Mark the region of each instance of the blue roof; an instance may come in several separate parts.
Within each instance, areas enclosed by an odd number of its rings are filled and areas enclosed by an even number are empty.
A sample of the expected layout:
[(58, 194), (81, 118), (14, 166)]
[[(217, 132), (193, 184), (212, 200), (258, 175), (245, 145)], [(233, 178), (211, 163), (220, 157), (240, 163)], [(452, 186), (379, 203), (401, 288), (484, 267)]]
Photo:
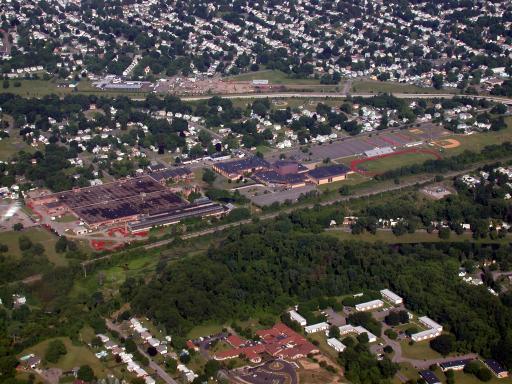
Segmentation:
[(332, 165), (330, 166), (320, 167), (312, 170), (308, 172), (308, 175), (316, 179), (321, 179), (330, 177), (334, 177), (347, 174), (351, 170), (347, 166), (343, 165)]
[(219, 163), (216, 166), (221, 169), (225, 172), (230, 173), (242, 173), (251, 171), (252, 169), (263, 168), (269, 168), (270, 164), (262, 158), (255, 156), (250, 157), (232, 161)]
[(484, 361), (486, 362), (485, 363), (495, 374), (499, 374), (507, 371), (503, 368), (500, 363), (499, 364), (496, 360), (488, 359)]
[(420, 371), (419, 373), (424, 380), (429, 384), (440, 384), (441, 382), (433, 372), (429, 370), (423, 370), (425, 371)]

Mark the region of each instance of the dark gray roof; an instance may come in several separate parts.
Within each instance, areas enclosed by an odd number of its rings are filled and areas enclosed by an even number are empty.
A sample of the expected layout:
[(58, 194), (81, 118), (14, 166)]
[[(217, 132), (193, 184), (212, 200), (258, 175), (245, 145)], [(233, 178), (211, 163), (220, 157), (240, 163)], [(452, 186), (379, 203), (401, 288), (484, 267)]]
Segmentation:
[(500, 363), (499, 363), (495, 360), (491, 359), (487, 359), (486, 361), (485, 359), (485, 363), (495, 374), (499, 374), (507, 371), (506, 370), (506, 369), (502, 367)]
[(433, 372), (429, 370), (425, 370), (419, 372), (421, 376), (427, 383), (428, 384), (440, 384), (441, 382)]
[(248, 172), (253, 169), (260, 168), (269, 168), (270, 164), (263, 159), (257, 156), (252, 156), (254, 157), (250, 157), (232, 161), (220, 163), (217, 164), (217, 167), (221, 169), (225, 172), (230, 174), (233, 173), (239, 173)]
[(330, 166), (320, 167), (312, 170), (308, 172), (308, 175), (316, 179), (321, 179), (325, 178), (338, 176), (346, 174), (351, 170), (344, 165), (332, 165)]

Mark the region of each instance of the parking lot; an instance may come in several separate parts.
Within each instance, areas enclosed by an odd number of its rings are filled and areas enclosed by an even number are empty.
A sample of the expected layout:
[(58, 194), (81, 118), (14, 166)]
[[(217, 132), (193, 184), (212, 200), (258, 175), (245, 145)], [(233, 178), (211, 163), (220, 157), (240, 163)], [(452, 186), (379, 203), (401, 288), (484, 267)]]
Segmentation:
[[(442, 128), (431, 124), (424, 124), (422, 127), (405, 130), (400, 130), (381, 132), (375, 132), (370, 135), (357, 137), (353, 138), (349, 137), (330, 143), (319, 145), (314, 145), (305, 152), (298, 148), (293, 149), (285, 153), (287, 158), (306, 162), (319, 162), (327, 158), (332, 159), (344, 158), (359, 155), (367, 151), (375, 148), (392, 147), (403, 147), (409, 144), (421, 141), (430, 140), (444, 136), (449, 133)], [(279, 159), (280, 153), (273, 152), (266, 160), (275, 161)]]
[(297, 202), (298, 198), (303, 194), (316, 190), (316, 187), (312, 185), (307, 185), (303, 187), (282, 190), (282, 189), (260, 186), (256, 186), (246, 189), (240, 190), (240, 193), (247, 197), (257, 206), (268, 206), (276, 202), (281, 204), (287, 202), (285, 201)]

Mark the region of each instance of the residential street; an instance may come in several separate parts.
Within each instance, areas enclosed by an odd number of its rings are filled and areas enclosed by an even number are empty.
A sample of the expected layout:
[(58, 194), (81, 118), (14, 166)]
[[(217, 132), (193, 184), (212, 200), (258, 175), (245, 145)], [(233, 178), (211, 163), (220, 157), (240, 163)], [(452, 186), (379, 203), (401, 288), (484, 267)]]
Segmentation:
[[(178, 384), (160, 365), (156, 364), (148, 354), (137, 344), (138, 351), (143, 355), (148, 358), (149, 362), (149, 367), (154, 370), (161, 379), (167, 384)], [(120, 335), (126, 339), (130, 336), (125, 332), (117, 325), (113, 323), (110, 319), (106, 319), (106, 324), (108, 329), (116, 332)]]

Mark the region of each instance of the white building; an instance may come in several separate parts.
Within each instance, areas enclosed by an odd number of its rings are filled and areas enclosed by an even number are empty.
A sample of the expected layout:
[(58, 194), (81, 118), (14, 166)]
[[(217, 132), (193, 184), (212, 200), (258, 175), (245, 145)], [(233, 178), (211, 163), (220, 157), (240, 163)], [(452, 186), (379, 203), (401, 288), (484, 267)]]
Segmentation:
[(382, 300), (373, 300), (368, 302), (357, 304), (356, 303), (355, 309), (360, 312), (363, 311), (367, 311), (383, 307), (384, 304)]
[(321, 331), (325, 331), (329, 329), (329, 324), (326, 322), (322, 322), (320, 323), (319, 323), (308, 326), (305, 327), (305, 332), (309, 334), (312, 333), (316, 333)]
[(422, 324), (428, 328), (427, 330), (416, 333), (411, 336), (412, 340), (416, 342), (430, 339), (434, 338), (438, 336), (442, 333), (443, 327), (428, 317), (425, 316), (418, 318), (421, 324)]
[(377, 341), (377, 336), (372, 333), (365, 328), (361, 326), (353, 326), (349, 324), (342, 326), (339, 327), (340, 334), (341, 336), (349, 334), (354, 334), (359, 335), (363, 333), (367, 333), (369, 343), (372, 343)]
[(298, 312), (294, 310), (291, 310), (289, 311), (290, 319), (298, 323), (303, 327), (307, 326), (307, 322), (305, 318), (301, 316)]
[(380, 292), (383, 298), (388, 301), (394, 305), (399, 305), (403, 303), (403, 298), (397, 295), (393, 292), (388, 289), (384, 289), (380, 291)]
[(327, 340), (327, 344), (332, 347), (335, 351), (339, 352), (343, 352), (346, 348), (346, 346), (337, 339), (335, 338), (330, 338), (328, 339)]

